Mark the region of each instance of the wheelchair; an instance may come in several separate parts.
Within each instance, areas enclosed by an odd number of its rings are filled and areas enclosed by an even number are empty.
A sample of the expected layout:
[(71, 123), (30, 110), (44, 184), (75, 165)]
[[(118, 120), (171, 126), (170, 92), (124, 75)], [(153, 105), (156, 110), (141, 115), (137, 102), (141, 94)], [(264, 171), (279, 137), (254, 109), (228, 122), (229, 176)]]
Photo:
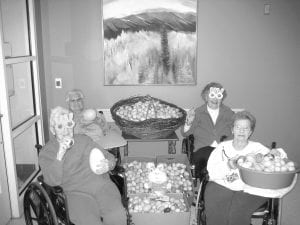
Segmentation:
[[(205, 189), (207, 182), (208, 184), (209, 178), (208, 172), (205, 168), (201, 173), (201, 179), (200, 183), (201, 184), (197, 185), (199, 177), (195, 177), (195, 165), (193, 165), (193, 161), (194, 141), (194, 135), (190, 135), (182, 140), (182, 152), (186, 154), (190, 162), (191, 166), (192, 173), (192, 177), (194, 181), (194, 186), (196, 187), (198, 186), (198, 191), (194, 194), (197, 196), (195, 201), (195, 205), (196, 225), (206, 225), (205, 203), (204, 198)], [(277, 225), (277, 220), (279, 213), (279, 199), (275, 198), (269, 198), (266, 203), (265, 203), (255, 211), (252, 215), (252, 219), (262, 219), (262, 225)], [(276, 148), (276, 144), (274, 141), (272, 144), (272, 148)], [(222, 141), (227, 137), (223, 136), (220, 141)]]
[[(23, 204), (24, 216), (26, 225), (75, 225), (70, 219), (69, 214), (69, 210), (66, 196), (61, 186), (51, 186), (45, 183), (42, 175), (39, 175), (36, 182), (30, 183), (24, 195)], [(117, 158), (117, 164), (114, 170), (110, 171), (110, 179), (115, 183), (119, 190), (122, 198), (122, 202), (127, 214), (127, 224), (131, 225), (132, 223), (131, 217), (128, 211), (128, 199), (127, 195), (125, 171), (124, 168), (119, 165), (120, 160), (120, 156), (118, 153)], [(42, 146), (36, 146), (38, 153)], [(114, 155), (119, 151), (114, 150)]]

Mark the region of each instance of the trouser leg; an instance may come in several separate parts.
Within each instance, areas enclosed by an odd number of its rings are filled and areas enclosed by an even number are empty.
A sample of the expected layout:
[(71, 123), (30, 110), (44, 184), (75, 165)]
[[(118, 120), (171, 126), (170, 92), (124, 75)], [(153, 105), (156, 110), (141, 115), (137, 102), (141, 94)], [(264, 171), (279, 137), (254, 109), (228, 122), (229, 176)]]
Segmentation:
[(229, 189), (217, 184), (213, 182), (208, 182), (205, 192), (205, 209), (207, 221), (207, 225), (249, 225), (251, 222), (251, 217), (254, 211), (267, 201), (267, 199), (263, 197), (251, 195), (240, 191), (232, 191)]
[(66, 193), (68, 204), (69, 210), (68, 208), (69, 215), (71, 222), (77, 225), (102, 225), (100, 213), (96, 200), (93, 197), (83, 193)]
[(205, 207), (206, 219), (207, 225), (227, 225), (228, 218), (228, 214), (230, 209), (231, 201), (233, 195), (233, 191), (224, 187), (213, 182), (209, 182), (206, 186), (204, 197), (205, 203)]
[(251, 222), (251, 217), (254, 212), (262, 205), (267, 201), (267, 199), (263, 197), (247, 194), (249, 193), (239, 192), (235, 192), (234, 196), (233, 196), (231, 208), (229, 216), (230, 225), (249, 225)]
[(103, 219), (103, 223), (106, 225), (126, 225), (127, 221), (127, 217), (125, 209), (123, 206), (120, 193), (118, 189), (114, 183), (110, 182), (102, 187), (98, 192), (96, 197), (100, 208), (100, 212)]

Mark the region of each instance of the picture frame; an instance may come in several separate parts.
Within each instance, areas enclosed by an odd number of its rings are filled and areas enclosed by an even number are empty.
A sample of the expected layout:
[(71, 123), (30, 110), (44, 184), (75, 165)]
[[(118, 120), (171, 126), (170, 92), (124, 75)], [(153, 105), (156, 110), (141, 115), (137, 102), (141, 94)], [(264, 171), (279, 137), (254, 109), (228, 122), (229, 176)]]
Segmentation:
[(197, 63), (197, 0), (106, 0), (102, 1), (103, 45), (104, 85), (110, 86), (127, 85), (196, 85), (197, 77), (196, 65)]

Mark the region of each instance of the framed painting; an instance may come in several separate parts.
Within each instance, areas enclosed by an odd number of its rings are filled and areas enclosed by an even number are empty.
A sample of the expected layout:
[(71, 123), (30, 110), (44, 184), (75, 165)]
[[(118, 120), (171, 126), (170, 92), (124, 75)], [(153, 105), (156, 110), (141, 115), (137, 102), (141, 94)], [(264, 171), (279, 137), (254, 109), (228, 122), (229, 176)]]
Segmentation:
[(104, 85), (195, 85), (197, 76), (196, 67), (197, 55), (197, 0), (103, 0), (102, 10), (104, 57)]

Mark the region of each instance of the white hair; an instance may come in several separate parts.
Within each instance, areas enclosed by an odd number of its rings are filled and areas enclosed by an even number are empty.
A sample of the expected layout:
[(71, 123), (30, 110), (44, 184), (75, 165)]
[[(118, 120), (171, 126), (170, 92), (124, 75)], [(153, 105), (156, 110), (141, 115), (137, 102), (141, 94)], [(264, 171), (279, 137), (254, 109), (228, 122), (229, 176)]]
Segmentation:
[(67, 92), (65, 101), (68, 102), (73, 99), (75, 98), (76, 99), (81, 98), (79, 99), (83, 99), (84, 97), (84, 96), (83, 92), (79, 89), (74, 89), (72, 90), (71, 90)]
[(55, 126), (58, 122), (62, 120), (62, 116), (63, 118), (66, 114), (70, 114), (71, 112), (67, 109), (60, 106), (58, 106), (56, 107), (52, 109), (51, 108), (50, 121), (50, 130), (52, 134), (55, 134)]

